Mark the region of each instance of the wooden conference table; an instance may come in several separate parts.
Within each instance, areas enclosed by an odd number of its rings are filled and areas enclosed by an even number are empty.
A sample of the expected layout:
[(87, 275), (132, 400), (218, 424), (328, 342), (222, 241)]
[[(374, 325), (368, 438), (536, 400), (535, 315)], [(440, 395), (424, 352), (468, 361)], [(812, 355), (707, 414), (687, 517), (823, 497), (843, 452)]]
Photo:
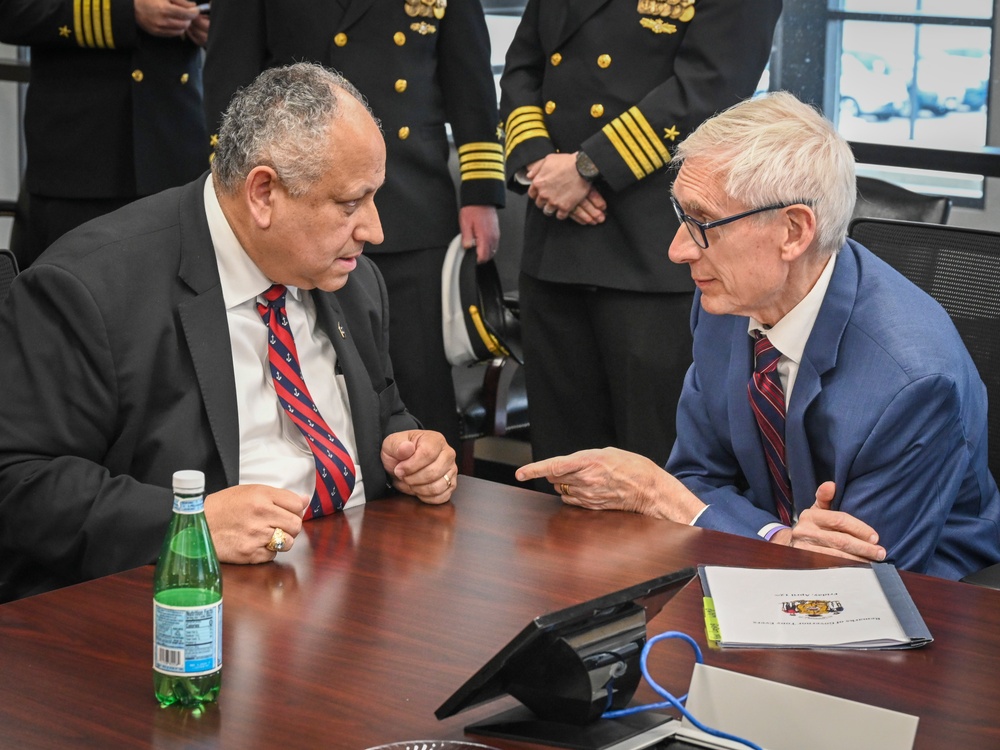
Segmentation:
[[(293, 550), (262, 566), (224, 566), (225, 635), (223, 687), (218, 705), (198, 717), (180, 708), (160, 709), (153, 698), (151, 672), (151, 566), (0, 606), (0, 748), (330, 748), (358, 750), (399, 740), (465, 738), (464, 725), (517, 705), (508, 697), (438, 722), (433, 711), (534, 617), (697, 563), (817, 568), (836, 562), (832, 558), (622, 513), (585, 511), (563, 506), (557, 498), (462, 476), (452, 503), (434, 508), (402, 496), (309, 523)], [(895, 652), (704, 650), (709, 664), (920, 716), (916, 748), (1000, 748), (1000, 592), (904, 573), (904, 580), (936, 641), (922, 650)], [(705, 648), (700, 585), (694, 580), (649, 623), (649, 635), (675, 628), (689, 633)], [(687, 691), (693, 660), (687, 645), (671, 641), (654, 650), (650, 668), (662, 685), (678, 694)], [(503, 748), (525, 747), (497, 739), (467, 738)], [(643, 684), (633, 700), (647, 703), (656, 696)]]

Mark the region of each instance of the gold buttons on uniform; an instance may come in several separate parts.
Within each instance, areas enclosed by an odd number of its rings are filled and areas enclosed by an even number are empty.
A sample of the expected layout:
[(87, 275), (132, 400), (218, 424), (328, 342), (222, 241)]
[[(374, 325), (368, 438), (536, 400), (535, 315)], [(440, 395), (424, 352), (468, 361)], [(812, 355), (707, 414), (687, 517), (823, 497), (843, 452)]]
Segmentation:
[(604, 106), (601, 104), (593, 104), (590, 110), (591, 117), (598, 118), (604, 115)]
[(397, 93), (402, 93), (406, 91), (407, 85), (407, 81), (404, 79), (399, 79), (394, 83), (394, 88)]
[(398, 136), (400, 140), (405, 140), (409, 137), (410, 131), (409, 127), (403, 125), (398, 131)]
[(346, 34), (341, 32), (334, 35), (334, 44), (339, 47), (343, 47), (347, 44), (348, 38)]
[(603, 69), (609, 67), (611, 63), (611, 56), (607, 54), (603, 54), (598, 57), (597, 62), (598, 66)]
[(551, 114), (555, 111), (556, 107), (556, 103), (552, 100), (546, 102), (544, 109), (546, 114)]
[(406, 42), (406, 35), (402, 32), (396, 32), (393, 37), (394, 42), (398, 46), (403, 46)]
[(187, 73), (183, 73), (180, 78), (180, 82), (185, 85), (189, 80), (189, 74)]
[(142, 71), (138, 69), (132, 71), (131, 76), (135, 82), (141, 82), (144, 76)]
[(562, 55), (557, 52), (551, 55), (550, 61), (553, 66), (557, 66), (561, 63), (562, 59)]

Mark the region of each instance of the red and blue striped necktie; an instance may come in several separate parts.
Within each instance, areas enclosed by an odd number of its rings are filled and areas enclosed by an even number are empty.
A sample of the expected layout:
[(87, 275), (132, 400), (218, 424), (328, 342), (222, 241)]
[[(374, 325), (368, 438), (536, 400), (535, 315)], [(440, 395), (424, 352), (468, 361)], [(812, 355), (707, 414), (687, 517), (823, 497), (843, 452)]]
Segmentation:
[(257, 309), (269, 331), (268, 359), (273, 384), (280, 403), (286, 414), (304, 435), (313, 454), (316, 467), (316, 486), (311, 502), (304, 515), (307, 519), (333, 513), (342, 509), (354, 489), (356, 477), (355, 464), (347, 450), (320, 414), (303, 380), (296, 348), (288, 322), (285, 306), (286, 287), (275, 283), (263, 295), (269, 305), (257, 304)]
[(785, 439), (785, 401), (783, 389), (777, 371), (777, 365), (781, 354), (761, 331), (756, 331), (754, 348), (755, 364), (753, 375), (748, 383), (749, 400), (761, 433), (764, 450), (771, 477), (774, 497), (780, 519), (786, 526), (791, 526), (792, 496), (786, 462)]

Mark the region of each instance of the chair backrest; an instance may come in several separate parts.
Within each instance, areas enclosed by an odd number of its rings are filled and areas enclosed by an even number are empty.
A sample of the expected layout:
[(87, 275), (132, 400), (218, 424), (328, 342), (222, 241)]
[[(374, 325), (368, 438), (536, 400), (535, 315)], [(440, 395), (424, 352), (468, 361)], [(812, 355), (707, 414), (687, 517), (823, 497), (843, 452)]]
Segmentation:
[(883, 180), (860, 176), (856, 179), (858, 196), (852, 219), (865, 218), (884, 218), (940, 224), (945, 224), (950, 213), (951, 199), (944, 196), (930, 196), (915, 192)]
[(17, 262), (12, 252), (7, 249), (0, 249), (0, 303), (5, 301), (12, 283), (18, 272)]
[(940, 303), (950, 315), (985, 383), (990, 405), (988, 419), (989, 443), (989, 465), (994, 477), (1000, 480), (1000, 233), (949, 226), (879, 219), (859, 219), (851, 223), (849, 235), (887, 262)]

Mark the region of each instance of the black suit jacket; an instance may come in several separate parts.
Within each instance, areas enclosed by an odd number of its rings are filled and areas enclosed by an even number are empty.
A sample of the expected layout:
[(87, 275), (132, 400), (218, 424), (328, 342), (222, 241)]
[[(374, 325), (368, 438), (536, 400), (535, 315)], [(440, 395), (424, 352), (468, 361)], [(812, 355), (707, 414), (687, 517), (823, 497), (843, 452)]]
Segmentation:
[(137, 28), (133, 0), (0, 0), (0, 42), (31, 46), (31, 79), (27, 94), (25, 128), (28, 157), (26, 181), (29, 192), (55, 198), (79, 199), (130, 198), (147, 195), (193, 180), (208, 167), (209, 143), (203, 117), (200, 48), (183, 38), (156, 38)]
[[(203, 469), (208, 494), (239, 483), (239, 440), (236, 391), (226, 313), (199, 180), (140, 201), (67, 234), (17, 279), (0, 313), (0, 379), (7, 391), (0, 407), (0, 601), (153, 562), (171, 516), (171, 476), (176, 469)], [(387, 351), (387, 302), (384, 285), (374, 265), (363, 256), (345, 286), (336, 293), (313, 292), (320, 323), (332, 341), (345, 376), (368, 500), (386, 493), (386, 475), (380, 459), (381, 440), (390, 433), (420, 426), (399, 400)]]
[(386, 183), (375, 198), (385, 233), (385, 243), (370, 250), (377, 253), (447, 246), (458, 230), (455, 186), (448, 167), (449, 149), (445, 123), (450, 123), (460, 159), (460, 205), (504, 205), (505, 187), (495, 85), (491, 74), (489, 37), (480, 0), (464, 0), (449, 3), (439, 18), (419, 0), (213, 0), (211, 26), (205, 66), (206, 107), (209, 131), (215, 131), (232, 94), (267, 68), (302, 61), (318, 62), (343, 74), (364, 94), (383, 127), (387, 149)]
[(770, 54), (773, 33), (781, 8), (781, 0), (699, 0), (672, 4), (661, 0), (529, 0), (507, 55), (501, 86), (501, 114), (506, 123), (506, 169), (511, 189), (526, 190), (513, 177), (529, 164), (551, 153), (584, 150), (599, 167), (602, 178), (596, 186), (608, 203), (606, 222), (594, 228), (546, 217), (532, 204), (528, 203), (522, 268), (527, 274), (545, 281), (586, 284), (634, 291), (675, 292), (694, 290), (687, 267), (670, 263), (666, 253), (678, 225), (669, 203), (671, 148), (710, 116), (752, 94)]

